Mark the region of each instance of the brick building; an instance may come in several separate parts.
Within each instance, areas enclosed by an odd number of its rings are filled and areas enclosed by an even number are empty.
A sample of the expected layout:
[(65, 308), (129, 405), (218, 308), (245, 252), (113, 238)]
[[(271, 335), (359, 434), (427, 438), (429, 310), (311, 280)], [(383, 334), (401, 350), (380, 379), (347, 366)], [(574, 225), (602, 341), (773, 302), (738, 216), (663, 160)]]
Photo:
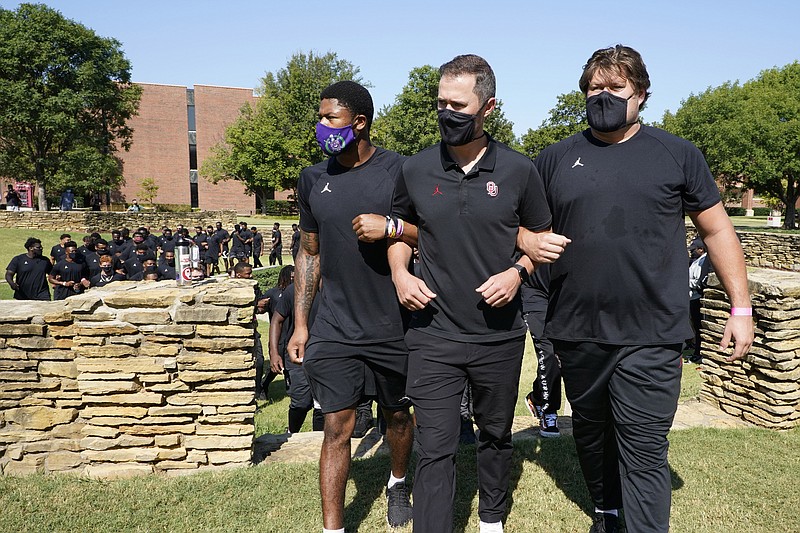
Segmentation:
[(113, 196), (114, 201), (129, 202), (141, 193), (141, 179), (153, 178), (159, 188), (155, 203), (189, 205), (203, 209), (216, 209), (223, 207), (236, 210), (240, 213), (252, 213), (256, 211), (256, 198), (246, 194), (241, 183), (234, 181), (224, 181), (215, 185), (198, 176), (198, 171), (213, 146), (223, 140), (226, 126), (235, 120), (241, 107), (246, 103), (254, 104), (257, 98), (251, 89), (195, 85), (193, 89), (181, 86), (139, 83), (143, 90), (138, 115), (129, 122), (134, 131), (132, 147), (129, 152), (118, 152), (124, 163), (123, 169), (124, 183)]

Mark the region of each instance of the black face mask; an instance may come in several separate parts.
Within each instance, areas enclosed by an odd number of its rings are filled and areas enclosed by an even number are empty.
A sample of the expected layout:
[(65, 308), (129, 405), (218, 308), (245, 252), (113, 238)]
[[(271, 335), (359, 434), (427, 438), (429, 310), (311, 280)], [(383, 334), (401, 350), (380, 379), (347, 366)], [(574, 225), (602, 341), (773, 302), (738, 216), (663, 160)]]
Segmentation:
[(455, 111), (448, 109), (438, 109), (438, 124), (442, 141), (446, 144), (452, 146), (462, 146), (474, 140), (475, 122), (478, 115), (474, 115)]
[(586, 102), (587, 120), (591, 128), (600, 132), (608, 133), (618, 130), (628, 125), (627, 118), (627, 108), (628, 102), (636, 93), (627, 98), (623, 98), (612, 94), (606, 91), (603, 91), (598, 94), (587, 98)]
[(112, 267), (110, 266), (105, 266), (101, 268), (104, 274), (110, 274), (112, 271)]
[(174, 267), (175, 265), (175, 260), (173, 259), (165, 261), (167, 262), (167, 263), (170, 267)]
[(72, 252), (68, 254), (67, 254), (70, 259), (75, 260), (77, 258), (77, 254), (76, 252)]

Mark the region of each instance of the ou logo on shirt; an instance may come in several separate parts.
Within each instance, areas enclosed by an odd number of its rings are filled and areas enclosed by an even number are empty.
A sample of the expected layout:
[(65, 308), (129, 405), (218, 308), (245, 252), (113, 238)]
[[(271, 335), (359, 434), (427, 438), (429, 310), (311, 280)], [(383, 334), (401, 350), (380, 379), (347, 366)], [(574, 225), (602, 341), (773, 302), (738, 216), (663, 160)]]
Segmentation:
[(492, 197), (496, 197), (498, 195), (499, 189), (495, 182), (491, 181), (489, 181), (486, 185), (487, 194)]

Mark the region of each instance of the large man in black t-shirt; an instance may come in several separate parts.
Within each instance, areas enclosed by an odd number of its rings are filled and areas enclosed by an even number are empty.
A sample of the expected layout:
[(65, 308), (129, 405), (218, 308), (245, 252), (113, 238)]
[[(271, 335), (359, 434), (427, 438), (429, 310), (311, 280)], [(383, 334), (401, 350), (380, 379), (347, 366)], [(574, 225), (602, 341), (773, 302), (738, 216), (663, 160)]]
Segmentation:
[(18, 300), (50, 300), (50, 294), (48, 285), (47, 276), (54, 266), (42, 254), (43, 250), (41, 241), (36, 238), (30, 238), (24, 243), (27, 253), (16, 256), (12, 259), (7, 267), (5, 278), (10, 287), (14, 290), (14, 298)]
[(88, 270), (85, 264), (75, 261), (78, 258), (77, 245), (74, 241), (69, 241), (64, 244), (65, 252), (65, 258), (55, 264), (48, 277), (49, 283), (55, 287), (53, 297), (54, 300), (62, 300), (81, 293), (90, 286), (90, 281), (88, 278)]
[(620, 45), (596, 51), (584, 67), (579, 86), (585, 95), (589, 129), (545, 149), (536, 160), (553, 214), (553, 231), (572, 240), (552, 267), (546, 334), (559, 354), (567, 397), (572, 407), (574, 435), (583, 473), (596, 508), (592, 532), (617, 530), (617, 509), (624, 508), (627, 531), (666, 532), (669, 528), (671, 480), (667, 456), (667, 435), (674, 417), (680, 389), (682, 341), (691, 336), (688, 308), (684, 213), (688, 214), (707, 244), (708, 251), (733, 306), (719, 347), (725, 349), (733, 337), (736, 346), (728, 361), (744, 357), (753, 341), (753, 327), (744, 260), (738, 239), (720, 201), (718, 190), (701, 153), (689, 142), (638, 122), (639, 114), (649, 95), (650, 80), (640, 54), (631, 48)]
[[(324, 529), (343, 531), (345, 487), (350, 465), (350, 439), (355, 423), (356, 405), (364, 392), (366, 368), (374, 373), (381, 407), (388, 421), (386, 438), (391, 451), (391, 476), (387, 485), (388, 521), (391, 526), (400, 526), (412, 518), (405, 478), (413, 437), (413, 428), (405, 396), (407, 357), (400, 306), (395, 297), (387, 261), (385, 241), (369, 243), (359, 241), (353, 227), (353, 219), (363, 213), (389, 213), (393, 191), (403, 158), (398, 154), (373, 146), (368, 136), (374, 109), (367, 89), (353, 82), (343, 81), (326, 88), (321, 95), (317, 139), (324, 151), (334, 157), (303, 170), (298, 183), (298, 201), (300, 209), (301, 245), (295, 272), (295, 330), (287, 348), (291, 362), (302, 362), (313, 392), (325, 416), (325, 433), (320, 459), (320, 482)], [(315, 296), (320, 299), (314, 321), (309, 332), (308, 317)], [(403, 237), (416, 238), (414, 230)]]
[(282, 234), (280, 228), (280, 224), (276, 222), (273, 227), (271, 235), (271, 248), (269, 256), (269, 264), (273, 265), (277, 264), (282, 265)]
[(419, 457), (414, 482), (414, 531), (436, 533), (452, 531), (455, 488), (455, 456), (459, 443), (461, 398), (467, 384), (471, 384), (475, 422), (479, 429), (477, 449), (480, 531), (503, 531), (512, 454), (511, 432), (524, 347), (526, 327), (522, 319), (518, 289), (534, 265), (515, 251), (516, 239), (520, 225), (535, 231), (547, 231), (551, 221), (540, 179), (530, 159), (491, 138), (483, 130), (484, 123), (495, 107), (495, 77), (486, 60), (474, 55), (462, 55), (441, 66), (438, 93), (438, 118), (442, 141), (405, 161), (394, 195), (393, 215), (419, 226), (419, 278), (408, 271), (412, 248), (396, 240), (389, 245), (389, 260), (398, 297), (407, 308), (416, 311), (406, 338), (410, 354), (407, 393), (415, 408)]

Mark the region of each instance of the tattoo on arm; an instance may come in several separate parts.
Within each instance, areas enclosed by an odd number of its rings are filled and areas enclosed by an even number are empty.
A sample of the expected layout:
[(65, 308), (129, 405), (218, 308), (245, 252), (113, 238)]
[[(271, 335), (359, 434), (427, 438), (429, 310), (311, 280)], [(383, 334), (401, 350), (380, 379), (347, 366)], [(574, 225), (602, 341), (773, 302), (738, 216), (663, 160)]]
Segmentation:
[(318, 234), (301, 232), (301, 247), (296, 259), (295, 282), (296, 295), (295, 306), (296, 319), (302, 325), (306, 325), (313, 301), (318, 288), (320, 279), (319, 246), (319, 239)]

